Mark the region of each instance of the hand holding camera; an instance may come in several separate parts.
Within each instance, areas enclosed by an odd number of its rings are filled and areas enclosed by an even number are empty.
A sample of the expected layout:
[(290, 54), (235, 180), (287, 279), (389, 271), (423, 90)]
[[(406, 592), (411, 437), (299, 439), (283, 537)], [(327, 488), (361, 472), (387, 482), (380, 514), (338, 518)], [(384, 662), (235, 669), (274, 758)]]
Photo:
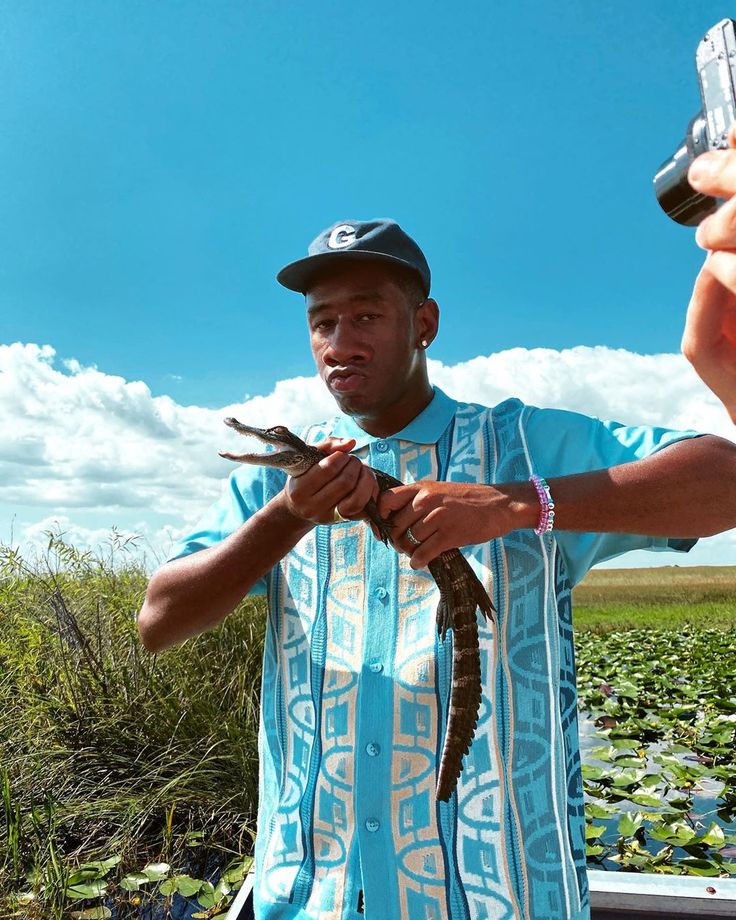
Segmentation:
[[(724, 203), (710, 215), (700, 221), (696, 234), (696, 241), (700, 247), (710, 251), (721, 250), (728, 250), (736, 248), (736, 198), (736, 154), (736, 125), (732, 125), (727, 136), (728, 149), (704, 153), (695, 160), (688, 171), (688, 181), (693, 188), (703, 195), (721, 199)], [(736, 276), (731, 280), (736, 281)]]
[(697, 279), (688, 309), (681, 349), (701, 378), (723, 403), (732, 420), (736, 423), (736, 148), (736, 126), (731, 126), (728, 136), (729, 149), (706, 153), (694, 161), (688, 173), (688, 179), (693, 188), (704, 195), (716, 197), (725, 201), (715, 212), (701, 221), (696, 234), (696, 243), (710, 252)]
[(719, 398), (736, 424), (736, 23), (728, 18), (716, 24), (701, 41), (695, 54), (702, 108), (690, 122), (683, 142), (673, 157), (663, 164), (654, 179), (655, 191), (660, 204), (672, 219), (687, 226), (697, 226), (696, 242), (709, 253), (697, 279), (688, 309), (681, 350), (701, 378)]
[(704, 194), (725, 199), (725, 203), (713, 214), (700, 223), (696, 236), (697, 243), (710, 252), (697, 278), (688, 309), (681, 350), (701, 378), (719, 398), (736, 424), (736, 148), (736, 129), (731, 128), (729, 135), (730, 149), (706, 154), (694, 162), (689, 172), (690, 184)]

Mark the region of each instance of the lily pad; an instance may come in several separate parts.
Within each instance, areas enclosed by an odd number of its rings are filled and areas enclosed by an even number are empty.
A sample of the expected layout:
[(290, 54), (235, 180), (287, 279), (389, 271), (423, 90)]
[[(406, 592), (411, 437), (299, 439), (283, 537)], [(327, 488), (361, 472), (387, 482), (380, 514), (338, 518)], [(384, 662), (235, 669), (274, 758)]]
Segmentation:
[(95, 898), (103, 896), (107, 890), (107, 883), (101, 879), (68, 886), (66, 890), (66, 897), (77, 900), (80, 899)]
[(151, 881), (159, 881), (166, 878), (169, 874), (171, 870), (170, 864), (163, 863), (154, 863), (148, 864), (142, 869), (142, 873)]

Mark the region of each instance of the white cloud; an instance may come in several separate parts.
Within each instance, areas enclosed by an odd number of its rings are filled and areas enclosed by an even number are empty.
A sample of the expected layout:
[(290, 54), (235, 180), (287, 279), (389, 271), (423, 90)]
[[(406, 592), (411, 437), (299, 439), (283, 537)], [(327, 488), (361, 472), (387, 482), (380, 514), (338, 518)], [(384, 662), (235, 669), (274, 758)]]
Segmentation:
[(629, 424), (645, 424), (676, 428), (693, 428), (736, 440), (736, 431), (718, 400), (701, 382), (683, 356), (672, 354), (642, 355), (619, 349), (579, 346), (564, 350), (515, 348), (488, 356), (483, 356), (452, 366), (430, 361), (430, 373), (433, 381), (456, 398), (491, 405), (513, 395), (532, 405), (569, 409), (604, 419), (612, 419)]
[[(251, 424), (297, 426), (332, 416), (335, 406), (317, 375), (278, 381), (272, 393), (215, 410), (179, 404), (167, 396), (154, 397), (145, 383), (116, 377), (72, 359), (58, 361), (51, 346), (13, 344), (0, 347), (0, 504), (5, 520), (0, 522), (0, 538), (7, 534), (14, 515), (27, 539), (36, 542), (52, 520), (61, 520), (66, 531), (83, 545), (93, 545), (107, 530), (98, 523), (102, 512), (108, 521), (143, 532), (152, 545), (194, 520), (218, 494), (232, 465), (218, 457), (217, 448), (241, 448), (242, 440), (223, 426), (221, 418), (232, 414)], [(720, 405), (680, 355), (643, 355), (600, 347), (578, 347), (562, 351), (514, 349), (449, 366), (430, 360), (431, 379), (456, 398), (492, 405), (514, 394), (530, 404), (560, 407), (634, 424), (653, 424), (710, 431), (735, 440), (736, 431)], [(736, 532), (703, 543), (697, 561), (722, 561), (723, 552), (733, 553)]]

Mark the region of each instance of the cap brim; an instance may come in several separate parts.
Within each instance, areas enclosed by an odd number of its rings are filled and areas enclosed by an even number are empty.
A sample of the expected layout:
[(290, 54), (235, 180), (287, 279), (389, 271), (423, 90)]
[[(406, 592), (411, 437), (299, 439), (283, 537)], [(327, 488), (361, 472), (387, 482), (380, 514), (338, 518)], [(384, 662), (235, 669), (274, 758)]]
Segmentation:
[(379, 253), (356, 250), (345, 250), (345, 251), (322, 253), (307, 257), (289, 264), (278, 272), (276, 279), (279, 283), (290, 290), (306, 294), (310, 283), (314, 276), (332, 265), (336, 267), (344, 266), (348, 261), (368, 261), (388, 263), (401, 266), (410, 270), (415, 274), (425, 289), (426, 284), (416, 266), (405, 260), (392, 256)]

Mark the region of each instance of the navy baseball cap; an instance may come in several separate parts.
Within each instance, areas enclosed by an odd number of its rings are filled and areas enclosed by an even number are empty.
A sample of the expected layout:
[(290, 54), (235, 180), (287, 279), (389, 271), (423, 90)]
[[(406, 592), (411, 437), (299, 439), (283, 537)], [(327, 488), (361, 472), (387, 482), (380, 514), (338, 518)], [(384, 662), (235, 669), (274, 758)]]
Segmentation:
[(313, 276), (319, 271), (332, 265), (339, 267), (349, 260), (360, 261), (379, 261), (402, 266), (415, 272), (419, 277), (427, 296), (430, 289), (431, 275), (427, 260), (417, 244), (395, 221), (387, 219), (377, 219), (368, 221), (344, 221), (333, 225), (319, 234), (308, 247), (308, 256), (285, 266), (277, 275), (277, 281), (290, 290), (305, 293)]

